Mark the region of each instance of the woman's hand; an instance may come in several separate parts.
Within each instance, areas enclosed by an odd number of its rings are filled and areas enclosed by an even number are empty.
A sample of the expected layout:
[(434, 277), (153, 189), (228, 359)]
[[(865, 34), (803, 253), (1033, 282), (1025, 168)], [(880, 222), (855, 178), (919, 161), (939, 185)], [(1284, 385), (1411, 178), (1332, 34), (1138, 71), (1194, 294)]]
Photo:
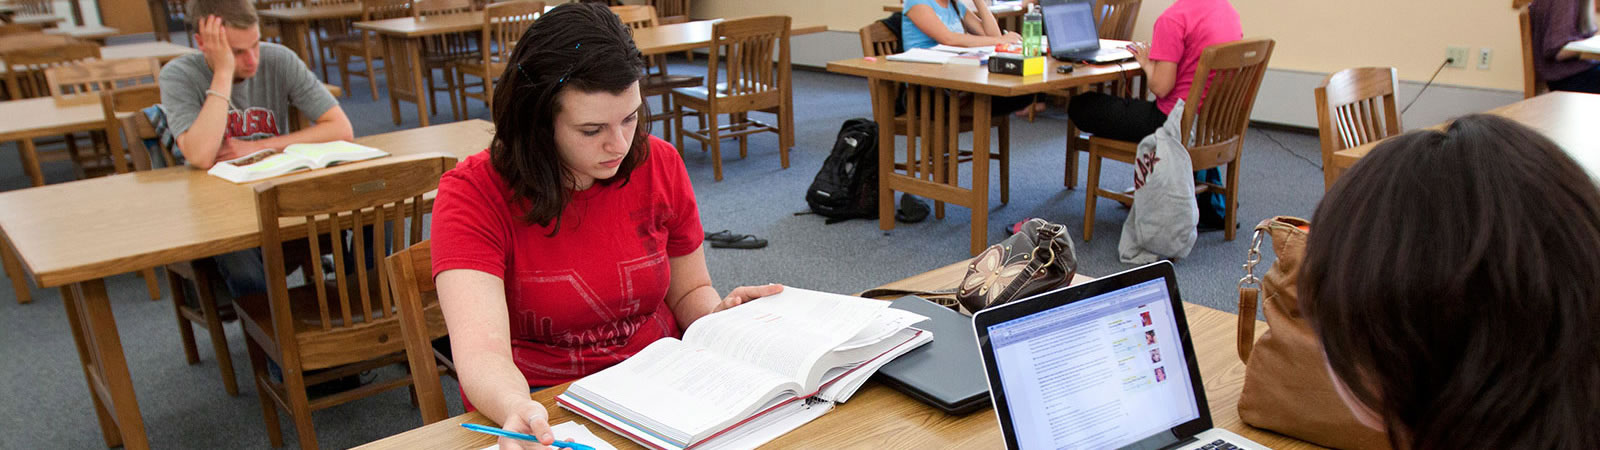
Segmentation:
[(1125, 47), (1142, 67), (1148, 67), (1150, 62), (1149, 58), (1150, 48), (1147, 43), (1134, 41), (1130, 43)]
[(760, 286), (744, 286), (736, 288), (712, 310), (713, 313), (731, 308), (752, 300), (762, 297), (774, 295), (782, 292), (784, 286), (777, 284), (769, 284)]
[(518, 449), (541, 450), (550, 449), (549, 445), (555, 441), (548, 421), (548, 412), (542, 404), (529, 399), (501, 421), (501, 428), (509, 431), (533, 435), (539, 438), (538, 443), (503, 437), (499, 438), (498, 443), (500, 449)]
[(1007, 30), (1003, 30), (1000, 37), (997, 38), (1001, 44), (1017, 44), (1022, 42), (1022, 36), (1018, 33)]

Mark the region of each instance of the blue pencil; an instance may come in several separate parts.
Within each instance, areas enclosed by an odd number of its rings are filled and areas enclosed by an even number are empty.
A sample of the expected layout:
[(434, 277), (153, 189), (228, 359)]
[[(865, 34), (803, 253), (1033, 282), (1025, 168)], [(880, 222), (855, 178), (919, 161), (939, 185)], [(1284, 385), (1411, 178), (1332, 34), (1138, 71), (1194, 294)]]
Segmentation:
[[(531, 435), (509, 431), (500, 428), (470, 423), (463, 423), (462, 426), (470, 430), (487, 434), (516, 439), (537, 442), (540, 440), (536, 437)], [(574, 450), (596, 450), (592, 447), (578, 443), (555, 440), (552, 445), (558, 447)]]

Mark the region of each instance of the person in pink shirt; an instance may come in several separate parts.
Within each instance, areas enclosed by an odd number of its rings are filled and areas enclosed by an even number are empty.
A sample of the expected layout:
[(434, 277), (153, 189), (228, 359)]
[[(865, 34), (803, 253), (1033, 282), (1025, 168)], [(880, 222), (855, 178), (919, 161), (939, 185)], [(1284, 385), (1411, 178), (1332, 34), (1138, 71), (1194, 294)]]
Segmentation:
[[(1144, 71), (1149, 89), (1157, 98), (1154, 102), (1093, 92), (1076, 95), (1071, 99), (1068, 110), (1069, 117), (1081, 129), (1098, 136), (1125, 141), (1138, 141), (1160, 128), (1179, 99), (1187, 99), (1203, 49), (1210, 46), (1243, 39), (1242, 26), (1237, 12), (1227, 0), (1178, 0), (1157, 17), (1150, 43), (1135, 42), (1128, 47)], [(1201, 229), (1222, 229), (1224, 204), (1220, 195), (1209, 193), (1198, 196)], [(1221, 182), (1220, 170), (1215, 168), (1197, 173), (1197, 180)]]

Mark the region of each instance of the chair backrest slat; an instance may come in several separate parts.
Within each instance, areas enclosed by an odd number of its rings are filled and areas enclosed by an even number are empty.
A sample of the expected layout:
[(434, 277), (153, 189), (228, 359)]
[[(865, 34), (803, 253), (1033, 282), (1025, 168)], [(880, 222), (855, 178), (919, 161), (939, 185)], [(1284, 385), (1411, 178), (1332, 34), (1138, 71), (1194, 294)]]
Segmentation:
[(1241, 147), (1251, 110), (1274, 45), (1271, 39), (1248, 39), (1210, 46), (1203, 51), (1183, 112), (1181, 136), (1189, 147), (1192, 157), (1199, 149), (1208, 159), (1192, 161), (1196, 170), (1213, 167), (1231, 160)]
[(690, 0), (651, 0), (647, 3), (655, 9), (658, 16), (665, 23), (677, 23), (687, 21), (690, 15)]

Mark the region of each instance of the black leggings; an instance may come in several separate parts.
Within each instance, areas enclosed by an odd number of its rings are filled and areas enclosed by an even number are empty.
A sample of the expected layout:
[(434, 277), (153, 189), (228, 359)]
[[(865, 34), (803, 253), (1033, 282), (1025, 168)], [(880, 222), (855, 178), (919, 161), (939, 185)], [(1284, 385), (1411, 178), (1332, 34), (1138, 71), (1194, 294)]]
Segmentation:
[[(1079, 129), (1101, 137), (1136, 143), (1161, 128), (1167, 119), (1154, 102), (1093, 92), (1072, 96), (1068, 109), (1068, 116)], [(1220, 223), (1224, 214), (1225, 203), (1221, 195), (1216, 193), (1205, 193), (1196, 196), (1202, 223)], [(1221, 178), (1219, 167), (1195, 172), (1196, 181), (1220, 184)]]

